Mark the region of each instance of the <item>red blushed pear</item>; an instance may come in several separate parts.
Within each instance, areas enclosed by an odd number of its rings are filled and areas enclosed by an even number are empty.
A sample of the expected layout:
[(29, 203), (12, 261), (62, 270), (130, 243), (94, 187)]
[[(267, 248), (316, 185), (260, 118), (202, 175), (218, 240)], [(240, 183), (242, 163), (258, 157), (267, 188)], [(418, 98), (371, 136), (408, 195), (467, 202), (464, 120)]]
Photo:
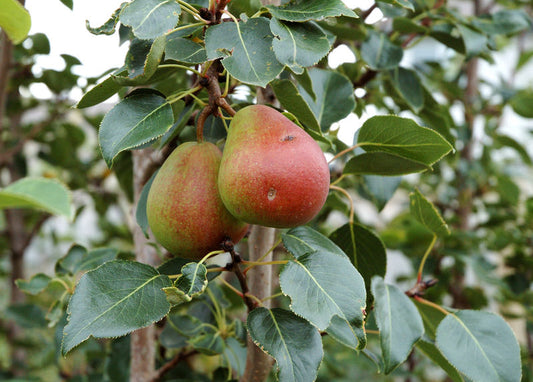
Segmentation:
[(147, 215), (149, 225), (157, 241), (171, 253), (178, 256), (195, 260), (199, 260), (211, 251), (221, 249), (221, 243), (226, 238), (230, 238), (236, 244), (247, 232), (247, 224), (238, 220), (229, 213), (223, 204), (217, 189), (217, 179), (222, 153), (214, 144), (207, 142), (198, 143), (194, 142), (187, 142), (176, 148), (164, 163), (153, 181), (147, 200)]
[(319, 146), (305, 131), (274, 109), (263, 105), (254, 105), (243, 108), (236, 113), (230, 125), (220, 167), (218, 183), (220, 194), (225, 205), (232, 215), (249, 223), (280, 228), (288, 228), (305, 224), (315, 217), (324, 205), (329, 190), (330, 176), (328, 164)]

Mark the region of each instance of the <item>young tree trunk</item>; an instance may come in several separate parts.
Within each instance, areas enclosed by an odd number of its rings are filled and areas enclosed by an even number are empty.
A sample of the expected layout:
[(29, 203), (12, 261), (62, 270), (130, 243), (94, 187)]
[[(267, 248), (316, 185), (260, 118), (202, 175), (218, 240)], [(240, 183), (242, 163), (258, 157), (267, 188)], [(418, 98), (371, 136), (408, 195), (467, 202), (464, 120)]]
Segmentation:
[[(135, 213), (137, 204), (144, 185), (150, 176), (148, 173), (152, 168), (151, 149), (132, 150), (133, 160), (133, 169), (134, 177), (133, 181), (134, 193), (134, 204), (132, 210), (132, 220), (134, 225), (133, 232), (133, 236), (136, 260), (154, 266), (159, 262), (154, 248), (146, 243), (149, 243), (141, 229), (136, 223)], [(145, 382), (153, 379), (155, 372), (156, 336), (154, 324), (150, 326), (136, 331), (131, 334), (130, 356), (130, 382)]]

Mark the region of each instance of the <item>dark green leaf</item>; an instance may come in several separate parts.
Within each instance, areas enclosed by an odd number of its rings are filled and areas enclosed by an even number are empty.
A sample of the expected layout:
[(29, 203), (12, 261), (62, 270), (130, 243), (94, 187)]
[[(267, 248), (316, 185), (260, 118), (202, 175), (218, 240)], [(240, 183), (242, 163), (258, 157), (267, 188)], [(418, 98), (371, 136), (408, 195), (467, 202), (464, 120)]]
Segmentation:
[(73, 10), (73, 0), (60, 0), (61, 2), (62, 3), (70, 9)]
[(302, 74), (305, 67), (314, 65), (329, 52), (331, 46), (325, 32), (315, 23), (311, 22), (300, 23), (281, 21), (273, 17), (270, 22), (270, 28), (273, 35), (274, 35), (273, 46), (275, 54), (279, 62), (287, 66), (296, 74)]
[(422, 318), (424, 324), (425, 330), (425, 334), (429, 339), (433, 341), (435, 340), (437, 328), (440, 323), (446, 316), (443, 312), (432, 307), (422, 303), (415, 300), (414, 302)]
[(499, 145), (509, 147), (514, 149), (520, 156), (523, 162), (530, 165), (533, 165), (533, 162), (528, 152), (521, 143), (510, 137), (506, 135), (500, 134), (495, 134), (493, 137), (494, 141)]
[(518, 185), (508, 176), (502, 174), (497, 177), (497, 189), (502, 200), (514, 206), (518, 205), (520, 197), (520, 189)]
[(415, 113), (418, 113), (424, 105), (424, 93), (419, 79), (414, 71), (398, 67), (391, 71), (391, 82), (395, 89), (398, 93)]
[(13, 321), (18, 325), (23, 328), (29, 329), (34, 328), (44, 328), (47, 324), (44, 312), (37, 305), (31, 304), (14, 304), (7, 307), (5, 314), (6, 318)]
[(533, 103), (533, 90), (528, 89), (517, 92), (510, 100), (510, 104), (514, 111), (519, 115), (526, 118), (533, 118), (533, 109), (531, 106)]
[(130, 336), (125, 336), (123, 337), (114, 339), (111, 341), (109, 353), (105, 359), (104, 368), (103, 382), (125, 381), (129, 380), (130, 358)]
[(89, 22), (90, 21), (86, 20), (86, 29), (91, 33), (95, 35), (111, 35), (115, 33), (116, 24), (118, 23), (119, 15), (122, 10), (128, 3), (123, 3), (120, 8), (118, 8), (104, 24), (99, 27), (91, 27)]
[(343, 173), (348, 174), (374, 175), (391, 176), (401, 175), (425, 171), (431, 168), (430, 167), (419, 162), (401, 157), (397, 155), (381, 152), (371, 152), (358, 155), (350, 159), (345, 165)]
[(400, 7), (413, 11), (415, 11), (415, 9), (412, 3), (408, 0), (380, 0), (381, 3), (385, 3), (390, 4), (395, 6)]
[(170, 59), (187, 63), (196, 64), (205, 62), (207, 59), (205, 48), (201, 45), (183, 37), (177, 37), (170, 35), (167, 38), (165, 50), (165, 59)]
[(262, 5), (260, 0), (233, 0), (228, 3), (228, 11), (234, 15), (240, 15), (243, 13), (249, 17), (253, 16), (257, 12), (258, 12)]
[(506, 322), (500, 316), (487, 312), (468, 310), (463, 310), (456, 313), (449, 313), (441, 322), (437, 330), (436, 345), (449, 362), (469, 378), (475, 381), (491, 381), (518, 382), (521, 378), (520, 348), (514, 334)]
[(478, 55), (487, 49), (487, 45), (488, 41), (487, 37), (483, 34), (465, 25), (459, 24), (457, 27), (462, 37), (463, 42), (465, 50), (467, 57), (472, 57)]
[(307, 126), (308, 128), (321, 134), (320, 126), (315, 116), (311, 110), (310, 107), (304, 99), (294, 84), (289, 80), (274, 80), (271, 84), (273, 91), (283, 107), (297, 117), (299, 121)]
[(446, 223), (434, 205), (416, 188), (415, 191), (410, 194), (410, 213), (429, 230), (440, 236), (445, 236), (451, 234)]
[(47, 274), (39, 273), (32, 276), (28, 281), (20, 279), (16, 280), (16, 286), (25, 293), (32, 295), (36, 295), (40, 293), (45, 290), (50, 283), (52, 279)]
[(161, 275), (153, 268), (148, 265), (141, 263), (117, 260), (106, 263), (94, 270), (85, 273), (81, 278), (69, 303), (68, 309), (69, 321), (64, 330), (62, 349), (64, 355), (91, 336), (99, 338), (122, 336), (159, 320), (168, 313), (170, 308), (162, 288), (170, 286), (171, 282), (167, 276)]
[(134, 35), (141, 39), (154, 39), (166, 33), (177, 25), (181, 11), (180, 5), (175, 0), (134, 0), (123, 9), (120, 15), (120, 21), (124, 24), (132, 27)]
[(99, 141), (103, 156), (108, 166), (111, 167), (114, 159), (119, 153), (125, 150), (134, 148), (154, 140), (164, 134), (171, 126), (173, 122), (173, 115), (171, 106), (161, 97), (155, 94), (136, 94), (125, 99), (115, 106), (105, 116), (101, 124), (99, 132)]
[(355, 106), (352, 83), (344, 76), (336, 72), (315, 68), (308, 71), (312, 84), (315, 95), (314, 97), (305, 91), (304, 87), (299, 85), (298, 88), (301, 94), (311, 109), (322, 130), (327, 131), (332, 123), (336, 122), (349, 115), (353, 110)]
[(149, 227), (146, 209), (147, 200), (149, 191), (153, 181), (158, 171), (157, 169), (154, 173), (146, 183), (144, 186), (137, 202), (136, 215), (136, 219), (137, 223), (141, 228), (146, 238), (150, 238), (148, 232)]
[(108, 99), (119, 91), (122, 87), (122, 85), (119, 85), (114, 79), (115, 76), (123, 76), (127, 73), (124, 69), (119, 69), (115, 75), (110, 76), (100, 83), (96, 85), (86, 93), (83, 96), (77, 104), (76, 107), (80, 109), (96, 105)]
[(323, 356), (321, 338), (316, 328), (303, 319), (284, 309), (276, 308), (270, 310), (260, 306), (249, 313), (247, 320), (247, 326), (252, 340), (264, 351), (276, 359), (278, 368), (278, 380), (286, 382), (293, 382), (314, 381), (317, 376), (317, 372)]
[(421, 351), (436, 364), (442, 368), (447, 374), (453, 382), (463, 382), (464, 380), (460, 373), (451, 365), (437, 348), (433, 342), (422, 339), (416, 343), (416, 347)]
[(358, 143), (367, 151), (375, 152), (376, 151), (384, 152), (400, 156), (406, 159), (430, 166), (441, 159), (452, 150), (452, 146), (438, 133), (430, 129), (421, 126), (412, 120), (395, 116), (374, 116), (366, 121), (360, 129), (358, 137)]
[(370, 68), (374, 70), (394, 69), (398, 66), (403, 56), (403, 49), (399, 46), (391, 42), (385, 33), (369, 30), (367, 39), (361, 44), (361, 55)]
[[(355, 349), (363, 347), (366, 343), (366, 339), (362, 330), (363, 320), (363, 311), (366, 305), (366, 292), (363, 279), (342, 250), (326, 237), (308, 227), (297, 227), (282, 235), (284, 246), (297, 258), (286, 263), (280, 274), (280, 285), (283, 293), (291, 298), (291, 309), (298, 315), (308, 320), (321, 330), (325, 330), (337, 340), (345, 345)], [(343, 283), (338, 283), (339, 279), (343, 279)]]
[(121, 85), (135, 85), (142, 84), (149, 80), (156, 72), (164, 52), (166, 40), (165, 35), (153, 40), (132, 39), (126, 58), (125, 66), (128, 72), (128, 77), (117, 75), (113, 77), (116, 82)]
[(71, 201), (72, 197), (70, 191), (60, 182), (54, 179), (26, 177), (15, 182), (0, 190), (0, 209), (11, 208), (27, 208), (44, 211), (56, 215), (62, 215), (70, 219), (72, 215), (71, 210)]
[(335, 231), (330, 235), (330, 239), (336, 244), (351, 258), (353, 263), (363, 278), (368, 291), (370, 288), (370, 282), (373, 276), (378, 275), (384, 277), (386, 272), (387, 261), (385, 248), (383, 243), (377, 235), (365, 226), (357, 223), (353, 224), (347, 223)]
[(259, 17), (236, 23), (229, 22), (213, 26), (208, 28), (205, 35), (205, 40), (208, 60), (222, 58), (222, 63), (231, 75), (240, 81), (252, 85), (265, 86), (279, 74), (283, 67), (277, 60), (272, 48), (273, 37), (270, 31), (270, 22), (265, 18)]
[(402, 177), (383, 176), (371, 175), (363, 175), (364, 182), (363, 187), (364, 187), (364, 191), (373, 202), (377, 206), (378, 210), (382, 210), (397, 190), (402, 180)]
[(385, 373), (387, 374), (393, 371), (397, 366), (405, 361), (410, 353), (415, 343), (421, 338), (424, 333), (424, 328), (422, 320), (413, 302), (398, 288), (392, 285), (386, 284), (381, 277), (377, 276), (372, 278), (372, 291), (375, 301), (375, 309), (377, 325), (379, 326), (381, 348), (383, 353)]
[(345, 6), (341, 0), (305, 0), (307, 1), (292, 2), (279, 6), (270, 5), (266, 7), (274, 17), (282, 20), (300, 22), (311, 20), (320, 20), (327, 17), (335, 17), (343, 15), (351, 17), (358, 17), (355, 13)]
[(428, 32), (428, 29), (426, 27), (416, 23), (416, 22), (409, 18), (405, 17), (395, 17), (393, 20), (393, 30), (404, 33), (419, 33), (423, 34)]

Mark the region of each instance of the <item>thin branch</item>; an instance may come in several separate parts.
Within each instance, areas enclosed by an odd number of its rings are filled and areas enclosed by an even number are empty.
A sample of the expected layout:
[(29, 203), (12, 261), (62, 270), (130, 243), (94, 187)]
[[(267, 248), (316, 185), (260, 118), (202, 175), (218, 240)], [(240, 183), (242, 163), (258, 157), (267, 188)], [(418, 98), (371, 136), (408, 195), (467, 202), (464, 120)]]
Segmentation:
[(175, 367), (179, 362), (192, 356), (198, 354), (198, 350), (190, 350), (190, 351), (178, 353), (176, 356), (159, 368), (156, 372), (154, 378), (151, 379), (150, 382), (159, 382), (163, 376)]
[(40, 218), (34, 226), (31, 232), (28, 233), (22, 245), (22, 249), (25, 250), (30, 244), (33, 239), (40, 230), (44, 224), (51, 216), (50, 214), (44, 214), (44, 215), (40, 217)]
[(235, 252), (234, 247), (234, 243), (230, 240), (226, 240), (223, 244), (223, 249), (230, 253), (232, 260), (226, 267), (230, 271), (235, 273), (240, 285), (244, 301), (249, 311), (251, 311), (257, 307), (257, 303), (250, 297), (249, 293), (249, 289), (246, 278), (241, 269), (239, 263), (242, 261), (240, 256)]

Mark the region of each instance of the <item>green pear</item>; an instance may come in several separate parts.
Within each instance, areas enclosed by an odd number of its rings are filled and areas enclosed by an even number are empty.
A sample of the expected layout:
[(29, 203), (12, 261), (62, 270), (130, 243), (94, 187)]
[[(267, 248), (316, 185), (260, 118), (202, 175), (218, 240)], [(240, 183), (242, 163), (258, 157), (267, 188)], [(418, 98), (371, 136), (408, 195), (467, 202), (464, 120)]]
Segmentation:
[(239, 110), (232, 119), (223, 153), (218, 182), (219, 191), (224, 204), (233, 216), (249, 223), (280, 228), (288, 228), (305, 224), (315, 217), (324, 205), (329, 189), (330, 176), (328, 164), (318, 144), (306, 132), (275, 109), (262, 105), (252, 105)]
[(221, 248), (221, 244), (227, 237), (236, 243), (247, 233), (247, 224), (234, 218), (223, 205), (217, 187), (217, 179), (222, 153), (214, 144), (207, 142), (198, 143), (194, 142), (187, 142), (176, 148), (162, 165), (151, 186), (147, 200), (147, 215), (149, 225), (157, 241), (171, 253), (178, 256), (196, 260), (200, 259), (210, 252)]

